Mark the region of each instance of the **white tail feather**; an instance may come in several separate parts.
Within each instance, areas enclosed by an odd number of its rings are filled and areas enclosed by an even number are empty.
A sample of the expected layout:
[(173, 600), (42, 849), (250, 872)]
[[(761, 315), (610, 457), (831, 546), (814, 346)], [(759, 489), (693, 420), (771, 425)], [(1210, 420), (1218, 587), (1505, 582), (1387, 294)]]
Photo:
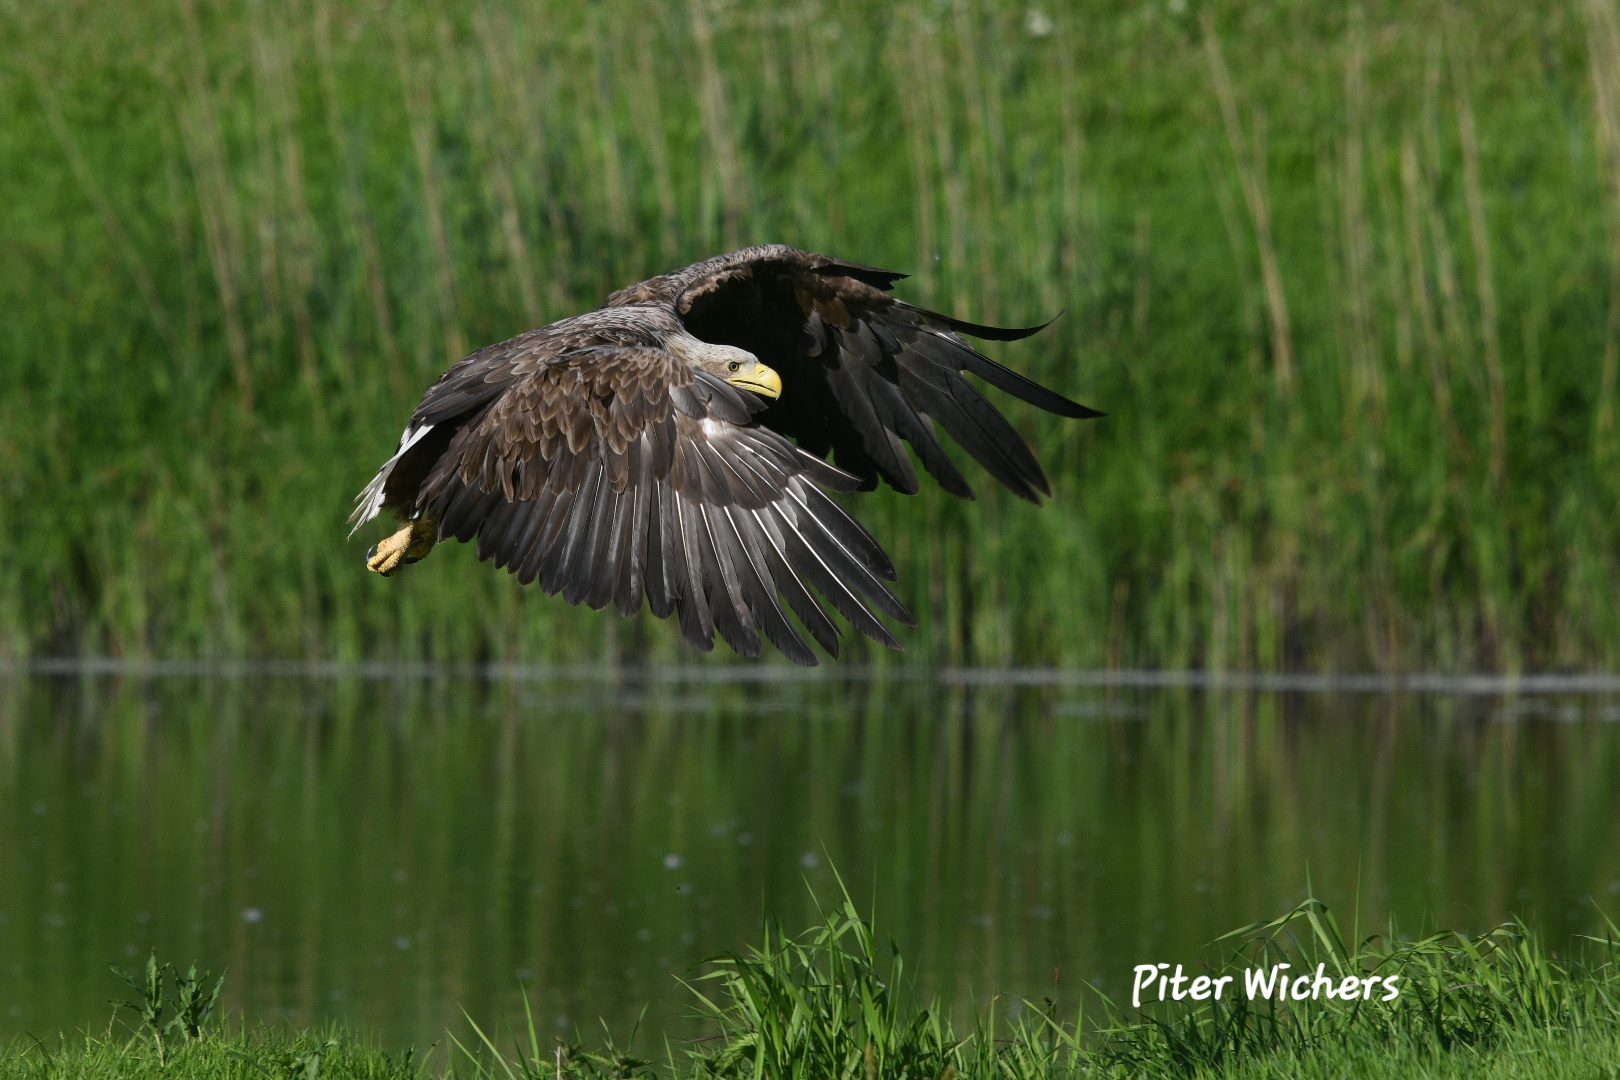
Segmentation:
[(386, 482), (392, 470), (404, 454), (417, 444), (435, 425), (428, 424), (417, 428), (409, 427), (402, 433), (399, 446), (394, 455), (384, 463), (370, 483), (356, 497), (355, 502), (359, 504), (351, 514), (349, 520), (353, 526), (350, 536), (380, 512), (385, 496)]

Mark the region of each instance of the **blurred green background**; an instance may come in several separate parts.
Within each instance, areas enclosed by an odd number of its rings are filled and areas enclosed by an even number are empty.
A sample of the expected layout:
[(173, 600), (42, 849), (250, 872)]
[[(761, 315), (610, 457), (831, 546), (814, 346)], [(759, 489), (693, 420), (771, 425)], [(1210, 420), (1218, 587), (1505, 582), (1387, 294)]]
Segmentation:
[(40, 4), (0, 2), (0, 373), (0, 658), (74, 653), (200, 657), (692, 660), (669, 626), (574, 611), (449, 548), (393, 582), (366, 573), (343, 519), (428, 381), (463, 351), (599, 304), (614, 287), (735, 245), (775, 239), (914, 274), (902, 294), (960, 316), (1015, 324), (1067, 313), (1033, 341), (993, 348), (996, 357), (1111, 415), (1081, 426), (1008, 405), (1052, 472), (1056, 498), (1037, 511), (978, 482), (980, 502), (870, 494), (853, 505), (896, 558), (902, 596), (922, 618), (907, 656), (940, 663), (1363, 669), (1595, 668), (1620, 654), (1620, 434), (1616, 430), (1620, 298), (1620, 17), (1610, 0), (1348, 3), (858, 3), (356, 3), (339, 0)]

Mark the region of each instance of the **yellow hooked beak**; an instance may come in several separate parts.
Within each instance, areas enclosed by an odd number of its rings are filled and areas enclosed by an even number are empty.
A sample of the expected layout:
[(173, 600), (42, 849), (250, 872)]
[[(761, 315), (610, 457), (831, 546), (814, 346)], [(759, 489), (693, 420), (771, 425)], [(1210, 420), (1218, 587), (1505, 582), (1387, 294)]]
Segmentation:
[(745, 369), (729, 377), (727, 381), (731, 384), (771, 399), (778, 399), (782, 391), (782, 382), (777, 372), (765, 364), (756, 362), (751, 369)]

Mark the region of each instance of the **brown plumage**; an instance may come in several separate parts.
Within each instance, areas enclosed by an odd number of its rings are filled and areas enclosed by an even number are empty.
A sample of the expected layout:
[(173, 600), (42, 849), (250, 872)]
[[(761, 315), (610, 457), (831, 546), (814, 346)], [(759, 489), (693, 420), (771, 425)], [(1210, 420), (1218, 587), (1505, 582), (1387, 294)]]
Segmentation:
[(800, 664), (817, 658), (785, 612), (790, 610), (813, 639), (836, 657), (839, 633), (817, 594), (869, 637), (899, 649), (880, 613), (912, 626), (912, 617), (884, 584), (896, 575), (881, 547), (827, 492), (871, 489), (881, 479), (908, 495), (919, 488), (905, 443), (948, 492), (971, 499), (974, 493), (935, 435), (936, 422), (995, 478), (1022, 497), (1036, 502), (1051, 489), (1032, 452), (1009, 422), (962, 376), (964, 371), (1052, 413), (1079, 418), (1101, 415), (1018, 375), (974, 350), (963, 336), (1015, 341), (1040, 329), (1004, 329), (962, 322), (901, 302), (887, 291), (899, 275), (773, 244), (722, 255), (618, 291), (603, 308), (523, 334), (466, 356), (428, 388), (392, 457), (357, 499), (356, 527), (388, 508), (407, 526), (372, 552), (370, 566), (386, 574), (422, 556), (439, 539), (477, 540), (478, 555), (572, 603), (636, 614), (644, 597), (654, 616), (677, 615), (683, 635), (701, 650), (711, 649), (715, 630), (739, 653), (759, 655), (762, 635)]

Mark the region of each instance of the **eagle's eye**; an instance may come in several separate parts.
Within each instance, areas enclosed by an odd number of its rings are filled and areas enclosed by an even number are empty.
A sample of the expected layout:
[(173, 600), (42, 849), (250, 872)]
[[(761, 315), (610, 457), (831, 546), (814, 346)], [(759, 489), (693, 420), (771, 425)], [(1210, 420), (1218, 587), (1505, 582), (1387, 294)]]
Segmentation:
[(732, 360), (727, 363), (727, 368), (729, 372), (738, 372), (742, 366), (740, 361)]

